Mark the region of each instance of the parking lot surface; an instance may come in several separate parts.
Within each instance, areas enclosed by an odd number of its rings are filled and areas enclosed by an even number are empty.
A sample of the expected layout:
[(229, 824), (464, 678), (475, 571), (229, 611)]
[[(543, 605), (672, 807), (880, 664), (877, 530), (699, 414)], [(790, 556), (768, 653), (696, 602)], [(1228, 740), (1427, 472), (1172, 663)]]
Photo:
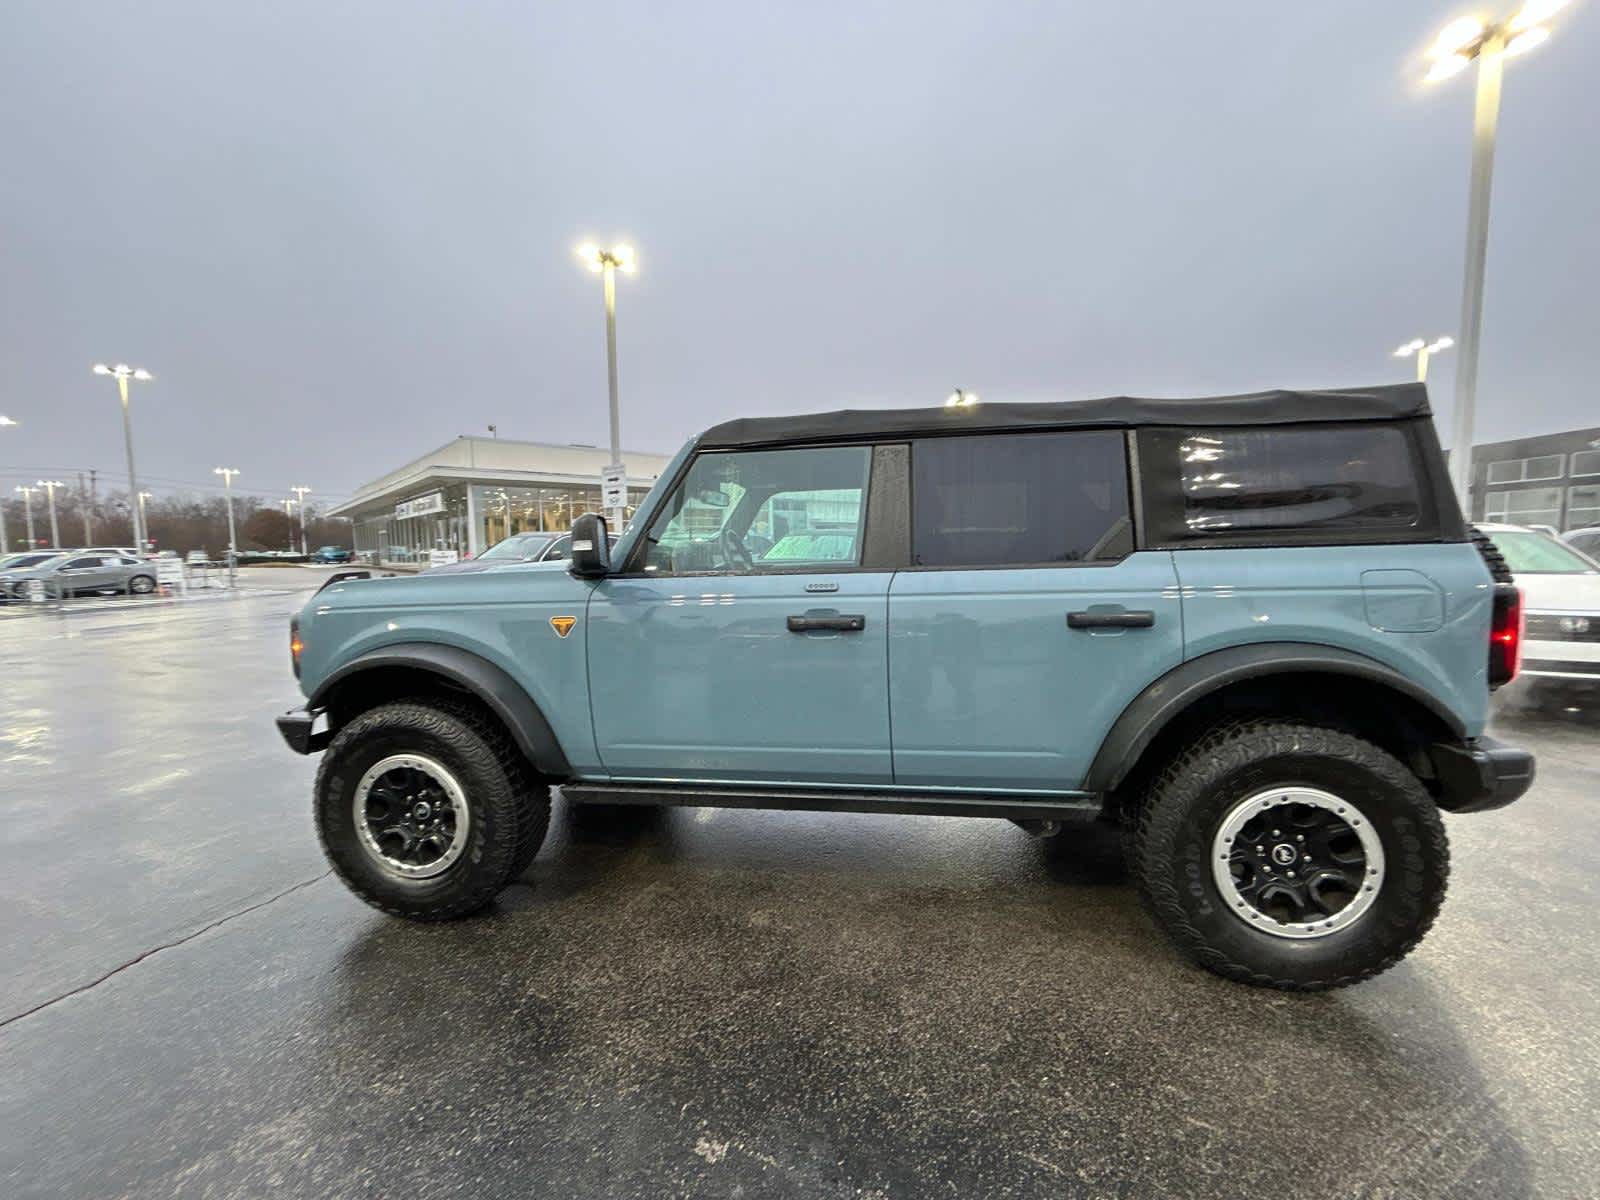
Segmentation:
[(1095, 828), (1039, 843), (1004, 821), (702, 810), (585, 816), (558, 802), (551, 835), (530, 872), (483, 917), (444, 926), (411, 926), (366, 909), (325, 873), (309, 817), (313, 762), (285, 750), (270, 719), (297, 699), (288, 668), (286, 617), (320, 576), (305, 570), (206, 604), (115, 608), (0, 623), (0, 817), (8, 866), (0, 882), (0, 1196), (30, 1197), (335, 1195), (521, 1197), (1593, 1196), (1600, 1165), (1600, 989), (1594, 920), (1598, 712), (1580, 703), (1500, 710), (1495, 735), (1537, 751), (1541, 778), (1528, 798), (1502, 813), (1449, 819), (1455, 871), (1441, 920), (1416, 954), (1371, 984), (1307, 998), (1230, 985), (1188, 965), (1166, 946), (1122, 877), (1113, 840)]

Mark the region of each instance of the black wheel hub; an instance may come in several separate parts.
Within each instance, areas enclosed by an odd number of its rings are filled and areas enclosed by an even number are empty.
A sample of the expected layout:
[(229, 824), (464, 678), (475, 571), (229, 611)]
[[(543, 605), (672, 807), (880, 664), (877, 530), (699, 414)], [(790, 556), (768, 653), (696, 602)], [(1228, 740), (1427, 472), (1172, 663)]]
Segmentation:
[(456, 838), (457, 815), (450, 797), (441, 784), (426, 772), (415, 767), (401, 766), (385, 772), (371, 786), (365, 798), (364, 817), (369, 835), (383, 857), (402, 867), (425, 868), (439, 861), (449, 850)]
[(1339, 913), (1359, 895), (1368, 874), (1367, 857), (1356, 831), (1335, 812), (1315, 805), (1290, 803), (1274, 807), (1250, 818), (1235, 836), (1227, 864), (1239, 894), (1259, 912), (1274, 921), (1284, 924), (1310, 924)]

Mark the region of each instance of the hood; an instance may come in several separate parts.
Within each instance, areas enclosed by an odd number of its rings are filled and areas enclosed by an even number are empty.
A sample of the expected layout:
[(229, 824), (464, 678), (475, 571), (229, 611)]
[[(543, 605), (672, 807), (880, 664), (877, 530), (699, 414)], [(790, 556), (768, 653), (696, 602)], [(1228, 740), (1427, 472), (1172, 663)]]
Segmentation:
[(414, 575), (400, 575), (347, 580), (325, 586), (307, 602), (306, 609), (445, 606), (487, 601), (502, 602), (508, 598), (538, 600), (573, 589), (586, 590), (588, 585), (572, 576), (565, 561), (534, 563), (510, 561), (451, 564)]
[(517, 560), (503, 560), (497, 563), (496, 560), (468, 560), (431, 567), (420, 573), (431, 577), (448, 574), (457, 574), (481, 572), (497, 565), (506, 565)]
[(1540, 611), (1600, 613), (1600, 574), (1557, 574), (1515, 573), (1514, 582), (1522, 590), (1525, 611)]

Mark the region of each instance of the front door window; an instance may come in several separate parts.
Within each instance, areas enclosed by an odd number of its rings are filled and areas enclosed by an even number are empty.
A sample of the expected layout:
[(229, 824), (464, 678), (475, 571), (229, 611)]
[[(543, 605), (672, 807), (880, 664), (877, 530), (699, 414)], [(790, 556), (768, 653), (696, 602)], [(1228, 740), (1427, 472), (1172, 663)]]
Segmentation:
[(687, 475), (646, 533), (643, 570), (660, 575), (744, 574), (802, 570), (833, 570), (860, 565), (870, 449), (859, 446), (714, 453), (698, 455)]

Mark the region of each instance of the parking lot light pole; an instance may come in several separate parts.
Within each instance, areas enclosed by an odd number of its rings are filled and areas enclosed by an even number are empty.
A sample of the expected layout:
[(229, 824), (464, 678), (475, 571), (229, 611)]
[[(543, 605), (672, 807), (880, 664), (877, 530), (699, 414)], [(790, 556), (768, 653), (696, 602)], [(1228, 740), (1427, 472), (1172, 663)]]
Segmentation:
[[(151, 381), (154, 377), (149, 371), (122, 363), (112, 366), (95, 364), (92, 371), (98, 375), (111, 376), (117, 380), (122, 410), (130, 495), (139, 496), (135, 468), (129, 398), (129, 380), (144, 382)], [(146, 549), (142, 504), (134, 506), (135, 534), (135, 544), (142, 555)]]
[(230, 587), (234, 586), (236, 581), (236, 566), (237, 552), (234, 511), (231, 490), (231, 481), (234, 476), (240, 473), (237, 469), (218, 467), (213, 472), (223, 477), (225, 482), (226, 505), (229, 536), (229, 553), (228, 562)]
[(294, 542), (293, 509), (297, 502), (292, 498), (285, 498), (282, 502), (286, 515), (289, 520), (289, 531), (288, 550), (292, 555), (294, 551)]
[(1417, 359), (1416, 378), (1418, 382), (1425, 382), (1429, 363), (1432, 356), (1449, 348), (1454, 345), (1454, 340), (1448, 336), (1442, 336), (1427, 344), (1419, 337), (1401, 345), (1393, 352), (1395, 357), (1405, 358), (1415, 354)]
[(25, 485), (18, 485), (13, 489), (17, 492), (22, 494), (24, 500), (28, 549), (32, 550), (37, 548), (31, 505), (31, 495), (39, 489)]
[[(0, 556), (9, 554), (9, 543), (5, 521), (5, 505), (0, 502)], [(0, 428), (15, 427), (18, 423), (10, 417), (0, 414)]]
[(1451, 478), (1464, 514), (1471, 515), (1470, 495), (1476, 395), (1481, 332), (1491, 186), (1504, 60), (1536, 47), (1549, 38), (1549, 29), (1541, 23), (1564, 7), (1568, 0), (1528, 0), (1514, 16), (1489, 25), (1474, 17), (1463, 17), (1446, 26), (1427, 55), (1434, 61), (1425, 82), (1440, 82), (1460, 73), (1476, 59), (1478, 66), (1463, 289), (1450, 468)]
[(301, 555), (309, 555), (306, 527), (306, 508), (304, 500), (304, 495), (314, 490), (308, 486), (293, 486), (289, 490), (295, 492), (300, 512), (300, 527)]
[[(625, 470), (621, 461), (615, 302), (615, 272), (619, 269), (630, 275), (637, 272), (637, 258), (633, 248), (625, 244), (605, 250), (586, 242), (576, 252), (591, 270), (603, 275), (606, 325), (609, 404), (610, 462), (606, 473), (621, 473)], [(612, 507), (606, 516), (613, 529), (620, 531), (624, 522), (626, 489), (624, 487), (624, 504)]]
[(51, 480), (38, 480), (35, 485), (47, 492), (51, 532), (51, 548), (60, 549), (60, 539), (55, 498), (55, 488), (66, 486), (61, 481)]

